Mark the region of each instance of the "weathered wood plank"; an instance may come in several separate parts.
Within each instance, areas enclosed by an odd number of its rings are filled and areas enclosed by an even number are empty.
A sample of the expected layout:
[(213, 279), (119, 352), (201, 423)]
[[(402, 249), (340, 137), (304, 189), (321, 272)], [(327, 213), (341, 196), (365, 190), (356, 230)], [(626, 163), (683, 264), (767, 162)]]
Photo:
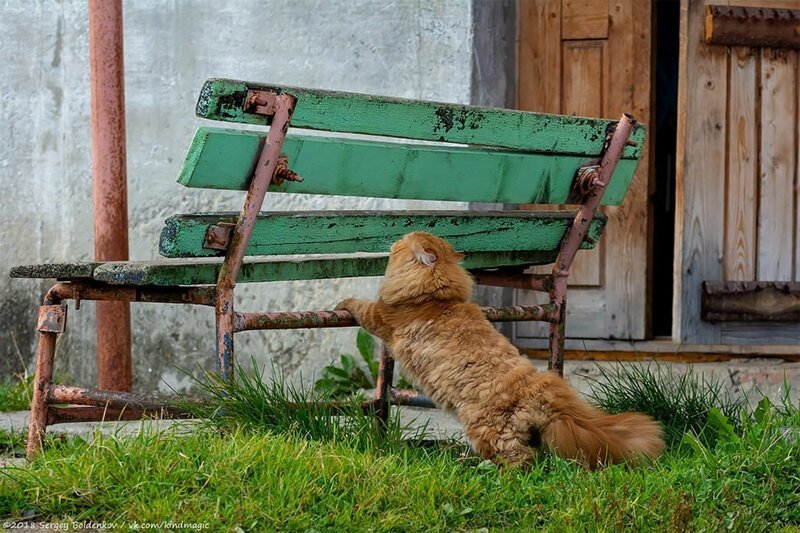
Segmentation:
[[(282, 151), (287, 155), (290, 168), (303, 177), (304, 182), (287, 182), (269, 187), (272, 192), (328, 194), (390, 198), (515, 203), (565, 203), (577, 168), (586, 163), (587, 158), (570, 155), (559, 156), (473, 148), (402, 144), (317, 136), (288, 135)], [(198, 128), (177, 181), (188, 187), (246, 190), (261, 145), (263, 132)], [(629, 159), (620, 161), (603, 199), (604, 205), (613, 205), (622, 201), (637, 162)]]
[(9, 274), (11, 278), (30, 278), (53, 279), (91, 279), (95, 268), (101, 264), (96, 262), (76, 262), (72, 263), (65, 262), (58, 263), (27, 265), (16, 266), (11, 269)]
[[(591, 40), (589, 41), (564, 41), (562, 53), (563, 60), (562, 83), (563, 90), (562, 101), (562, 113), (573, 115), (604, 116), (604, 101), (607, 95), (604, 85), (608, 67), (605, 55), (607, 40)], [(594, 251), (577, 255), (570, 270), (570, 284), (574, 286), (598, 286), (602, 283), (601, 276), (601, 264), (603, 260), (603, 241)], [(562, 23), (562, 33), (566, 28), (566, 18)], [(567, 3), (563, 3), (563, 10), (567, 9)]]
[(521, 110), (546, 113), (561, 113), (561, 0), (530, 0), (519, 2), (519, 40), (518, 45), (517, 108)]
[[(373, 276), (382, 276), (386, 268), (387, 254), (360, 254), (351, 256), (333, 255), (317, 255), (297, 258), (273, 257), (246, 258), (236, 281), (240, 283), (249, 282), (288, 281)], [(180, 285), (215, 285), (223, 258), (205, 258), (175, 260), (106, 263), (96, 268), (93, 275), (96, 280), (112, 284), (149, 285), (163, 286)], [(498, 253), (468, 253), (462, 264), (469, 269), (494, 268), (492, 267), (548, 263), (555, 259), (555, 252), (502, 252)]]
[(757, 56), (750, 48), (733, 48), (731, 55), (728, 113), (728, 147), (727, 166), (728, 172), (726, 198), (725, 236), (723, 258), (724, 279), (731, 281), (750, 281), (755, 279), (756, 255), (757, 186), (758, 178), (757, 172), (758, 152), (757, 147), (758, 129), (760, 117), (756, 117), (757, 73)]
[(789, 345), (795, 347), (795, 357), (797, 353), (798, 339), (800, 339), (800, 324), (796, 323), (770, 322), (755, 322), (751, 323), (731, 322), (720, 322), (721, 344), (730, 345)]
[[(795, 161), (795, 182), (797, 186), (795, 190), (795, 226), (794, 241), (795, 257), (794, 280), (800, 282), (800, 128), (795, 129), (795, 144), (796, 148)], [(796, 121), (800, 125), (800, 86), (798, 86), (796, 104), (795, 108), (797, 115)], [(799, 56), (797, 65), (798, 73), (797, 83), (800, 84), (800, 57)]]
[[(331, 131), (368, 134), (413, 139), (469, 144), (537, 152), (596, 156), (601, 153), (607, 128), (614, 121), (530, 113), (501, 109), (402, 99), (351, 93), (295, 88), (222, 79), (210, 79), (203, 86), (197, 104), (197, 115), (203, 118), (232, 122), (264, 125), (268, 123), (267, 117), (243, 111), (248, 90), (264, 90), (294, 95), (298, 100), (290, 123), (294, 127)], [(627, 147), (624, 158), (638, 158), (645, 128), (637, 126), (631, 137), (639, 146)]]
[[(392, 243), (411, 231), (428, 231), (445, 238), (460, 252), (553, 251), (557, 249), (565, 231), (576, 215), (576, 210), (556, 212), (483, 212), (479, 213), (445, 212), (341, 212), (261, 213), (256, 221), (246, 255), (341, 254), (360, 252), (377, 253), (388, 251)], [(166, 257), (207, 257), (224, 255), (223, 251), (203, 247), (208, 227), (221, 222), (236, 223), (237, 213), (210, 213), (211, 214), (176, 215), (167, 220), (161, 236), (160, 253)], [(606, 217), (599, 216), (593, 220), (589, 233), (591, 240), (599, 240)], [(593, 245), (586, 241), (583, 246), (587, 249)]]
[(750, 7), (714, 5), (708, 5), (705, 24), (705, 38), (707, 43), (716, 45), (731, 46), (742, 46), (788, 48), (800, 49), (800, 9), (780, 9), (772, 6)]
[(697, 344), (718, 344), (720, 339), (719, 327), (700, 320), (701, 283), (705, 280), (722, 278), (722, 258), (724, 233), (724, 211), (719, 204), (709, 205), (710, 198), (722, 201), (725, 196), (726, 129), (727, 61), (727, 49), (720, 47), (710, 47), (704, 43), (704, 1), (681, 0), (680, 63), (678, 105), (676, 187), (676, 218), (675, 233), (677, 242), (674, 278), (673, 341)]
[(703, 282), (702, 319), (710, 321), (771, 321), (800, 322), (800, 283), (796, 282)]
[[(650, 204), (650, 138), (643, 145), (642, 163), (636, 170), (623, 203), (617, 208), (606, 207), (602, 211), (610, 217), (602, 245), (606, 260), (604, 279), (606, 338), (643, 339), (649, 335), (651, 309), (648, 301), (651, 265), (649, 265), (648, 250), (651, 241)], [(651, 28), (653, 3), (639, 0), (614, 0), (609, 3), (610, 22), (607, 55), (607, 102), (604, 108), (605, 117), (626, 111), (640, 117), (646, 127), (651, 116), (651, 78), (655, 68), (652, 55), (653, 35)], [(592, 320), (591, 315), (587, 314), (585, 319)]]
[(608, 38), (609, 20), (609, 0), (562, 0), (562, 40), (604, 39)]
[(795, 156), (797, 148), (795, 138), (797, 92), (796, 81), (797, 52), (785, 50), (761, 49), (761, 100), (760, 187), (759, 202), (757, 279), (767, 281), (791, 281), (794, 273), (793, 257)]

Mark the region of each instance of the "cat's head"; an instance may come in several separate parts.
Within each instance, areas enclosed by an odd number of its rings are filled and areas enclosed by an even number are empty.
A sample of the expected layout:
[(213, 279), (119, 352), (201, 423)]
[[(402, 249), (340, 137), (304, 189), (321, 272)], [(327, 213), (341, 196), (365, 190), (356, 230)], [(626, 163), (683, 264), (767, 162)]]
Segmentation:
[(406, 235), (392, 245), (385, 277), (380, 290), (380, 298), (388, 304), (411, 303), (422, 303), (433, 300), (446, 301), (469, 301), (472, 292), (473, 280), (467, 271), (458, 264), (465, 256), (455, 250), (444, 240), (427, 232), (414, 232)]

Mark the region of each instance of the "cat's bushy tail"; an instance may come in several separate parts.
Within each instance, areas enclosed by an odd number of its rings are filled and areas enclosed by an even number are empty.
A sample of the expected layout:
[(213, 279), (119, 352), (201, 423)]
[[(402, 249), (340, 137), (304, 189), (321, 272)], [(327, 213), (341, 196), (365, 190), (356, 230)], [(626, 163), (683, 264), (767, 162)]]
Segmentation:
[(538, 377), (547, 381), (541, 392), (540, 399), (544, 399), (552, 413), (551, 422), (539, 428), (542, 442), (547, 449), (563, 458), (580, 461), (588, 468), (597, 468), (603, 465), (657, 457), (664, 448), (661, 427), (653, 418), (640, 413), (609, 414), (594, 407), (579, 397), (566, 381), (554, 374), (542, 373)]

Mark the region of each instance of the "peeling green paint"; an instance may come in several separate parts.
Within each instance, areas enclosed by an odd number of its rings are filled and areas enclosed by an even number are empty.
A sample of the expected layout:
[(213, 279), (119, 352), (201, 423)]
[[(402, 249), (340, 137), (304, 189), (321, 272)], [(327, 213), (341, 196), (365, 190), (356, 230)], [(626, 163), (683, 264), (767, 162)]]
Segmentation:
[[(242, 111), (248, 89), (263, 90), (291, 94), (298, 99), (292, 119), (292, 127), (387, 136), (421, 140), (450, 142), (522, 150), (532, 152), (567, 154), (594, 157), (601, 153), (607, 129), (615, 121), (600, 119), (535, 113), (501, 109), (402, 99), (361, 94), (298, 88), (223, 79), (209, 79), (201, 90), (196, 108), (197, 115), (204, 118), (239, 123), (265, 125), (269, 122), (267, 117)], [(638, 145), (627, 147), (622, 157), (635, 159), (640, 156), (644, 138), (644, 127), (638, 124), (631, 137)]]
[[(349, 212), (261, 213), (256, 221), (246, 255), (339, 254), (362, 252), (381, 253), (388, 251), (392, 243), (407, 233), (420, 230), (434, 233), (446, 239), (459, 251), (470, 252), (556, 251), (567, 227), (575, 217), (576, 211), (475, 212)], [(167, 219), (161, 236), (160, 253), (166, 257), (200, 257), (223, 256), (223, 251), (203, 248), (206, 233), (209, 226), (222, 222), (235, 224), (238, 213), (211, 213), (210, 214), (176, 215)], [(607, 219), (599, 213), (590, 226), (588, 235), (592, 242), (598, 240)], [(588, 241), (583, 244), (583, 248), (592, 248)]]

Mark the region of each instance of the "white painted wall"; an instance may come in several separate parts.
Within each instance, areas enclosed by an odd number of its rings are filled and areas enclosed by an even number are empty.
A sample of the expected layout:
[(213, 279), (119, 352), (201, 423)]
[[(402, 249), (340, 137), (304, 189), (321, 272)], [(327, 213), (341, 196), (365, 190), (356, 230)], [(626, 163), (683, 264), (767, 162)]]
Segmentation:
[[(194, 128), (202, 122), (193, 115), (197, 93), (206, 77), (220, 77), (464, 103), (470, 101), (471, 0), (275, 0), (174, 1), (125, 0), (125, 52), (130, 238), (131, 260), (157, 259), (157, 237), (164, 219), (173, 213), (215, 210), (239, 210), (243, 194), (183, 189), (175, 181)], [(87, 16), (85, 0), (4, 0), (0, 2), (0, 97), (3, 127), (0, 133), (0, 323), (10, 328), (0, 331), (0, 373), (18, 372), (33, 361), (36, 307), (49, 282), (9, 279), (8, 268), (21, 263), (92, 259), (92, 218)], [(214, 368), (213, 313), (207, 309), (142, 304), (133, 306), (135, 390), (146, 391), (187, 384), (176, 368)], [(343, 351), (353, 351), (355, 329), (249, 333), (236, 336), (238, 361), (275, 362), (295, 378), (301, 371), (308, 381), (312, 373)], [(374, 296), (375, 279), (268, 284), (239, 291), (239, 310), (292, 310), (330, 308), (343, 296)], [(76, 384), (92, 385), (97, 381), (94, 360), (94, 305), (85, 301), (77, 313), (71, 304), (67, 331), (59, 345), (56, 371), (70, 376)], [(265, 209), (329, 209), (386, 207), (387, 201), (277, 195), (268, 197)]]

